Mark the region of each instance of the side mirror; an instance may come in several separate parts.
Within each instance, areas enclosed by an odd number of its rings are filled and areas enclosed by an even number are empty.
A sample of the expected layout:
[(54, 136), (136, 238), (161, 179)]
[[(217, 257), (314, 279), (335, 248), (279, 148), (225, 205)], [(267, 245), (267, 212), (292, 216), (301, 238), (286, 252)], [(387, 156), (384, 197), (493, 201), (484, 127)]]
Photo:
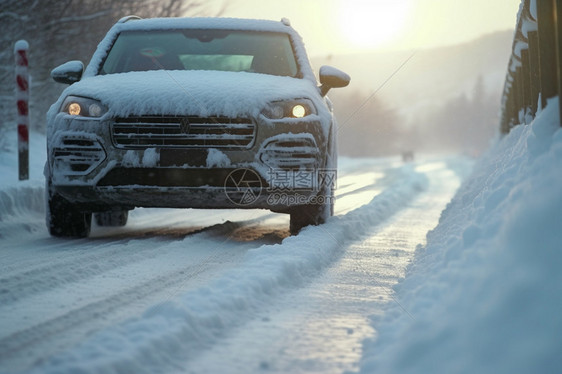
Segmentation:
[(84, 70), (84, 66), (82, 62), (77, 60), (73, 60), (65, 63), (57, 67), (51, 71), (51, 76), (54, 81), (59, 83), (68, 84), (72, 84), (80, 80)]
[(346, 87), (349, 83), (351, 79), (349, 75), (342, 71), (336, 68), (329, 66), (324, 65), (320, 67), (319, 73), (320, 83), (321, 83), (320, 90), (322, 96), (325, 96), (330, 89), (333, 88)]

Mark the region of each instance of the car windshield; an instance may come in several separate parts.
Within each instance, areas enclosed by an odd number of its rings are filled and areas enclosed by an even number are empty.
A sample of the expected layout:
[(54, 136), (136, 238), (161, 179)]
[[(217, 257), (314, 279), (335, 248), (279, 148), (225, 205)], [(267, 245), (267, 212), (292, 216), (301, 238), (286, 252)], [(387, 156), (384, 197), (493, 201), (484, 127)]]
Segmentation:
[(295, 77), (299, 76), (299, 70), (288, 34), (269, 32), (218, 30), (190, 30), (142, 31), (124, 31), (119, 35), (108, 54), (100, 69), (99, 74), (110, 74), (137, 71), (162, 70), (204, 70), (244, 72), (251, 72), (282, 76), (288, 76)]

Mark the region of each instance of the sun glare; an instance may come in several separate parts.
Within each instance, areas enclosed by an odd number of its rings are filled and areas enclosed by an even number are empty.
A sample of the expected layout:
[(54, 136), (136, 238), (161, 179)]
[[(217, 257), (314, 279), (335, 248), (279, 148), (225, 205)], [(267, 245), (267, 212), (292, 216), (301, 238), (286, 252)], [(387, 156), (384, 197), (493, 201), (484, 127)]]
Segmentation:
[(411, 0), (340, 0), (339, 5), (339, 22), (342, 35), (347, 42), (354, 46), (362, 48), (370, 48), (387, 47), (404, 30), (411, 8)]

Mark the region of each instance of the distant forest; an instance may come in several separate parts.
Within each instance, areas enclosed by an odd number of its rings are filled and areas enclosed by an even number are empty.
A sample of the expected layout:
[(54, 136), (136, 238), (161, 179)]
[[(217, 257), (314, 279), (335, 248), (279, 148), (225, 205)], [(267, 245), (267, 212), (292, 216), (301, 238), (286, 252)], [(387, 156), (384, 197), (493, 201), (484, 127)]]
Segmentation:
[(354, 157), (384, 156), (397, 155), (406, 152), (462, 152), (476, 157), (487, 148), (497, 132), (499, 124), (498, 114), (500, 101), (499, 92), (487, 92), (481, 76), (476, 79), (471, 95), (463, 93), (450, 97), (446, 97), (410, 119), (404, 118), (400, 111), (389, 102), (376, 96), (370, 97), (357, 91), (333, 91), (331, 95), (339, 125), (339, 154)]
[(313, 58), (313, 65), (318, 66), (326, 64), (340, 68), (351, 75), (351, 84), (347, 88), (330, 91), (329, 95), (333, 102), (340, 127), (339, 136), (340, 154), (351, 156), (382, 156), (399, 154), (406, 151), (421, 152), (461, 152), (472, 155), (481, 154), (489, 145), (498, 132), (501, 97), (513, 36), (513, 30), (504, 30), (485, 35), (475, 40), (461, 44), (416, 51), (382, 51), (351, 55), (336, 55)]

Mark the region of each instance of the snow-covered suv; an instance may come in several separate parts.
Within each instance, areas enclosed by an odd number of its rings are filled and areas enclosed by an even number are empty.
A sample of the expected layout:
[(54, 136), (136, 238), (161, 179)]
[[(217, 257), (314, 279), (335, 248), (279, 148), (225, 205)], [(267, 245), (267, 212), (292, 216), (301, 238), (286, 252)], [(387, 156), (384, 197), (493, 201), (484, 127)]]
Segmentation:
[(48, 159), (45, 170), (48, 202), (47, 224), (52, 236), (84, 237), (89, 235), (93, 213), (98, 225), (123, 225), (127, 223), (128, 211), (136, 207), (210, 208), (261, 208), (290, 214), (291, 233), (296, 233), (305, 225), (321, 223), (333, 213), (333, 192), (336, 175), (336, 126), (330, 102), (325, 96), (330, 88), (347, 86), (349, 75), (326, 65), (319, 70), (319, 85), (312, 70), (301, 39), (287, 20), (276, 21), (215, 18), (177, 18), (145, 19), (126, 17), (113, 26), (99, 45), (86, 69), (80, 61), (70, 61), (54, 69), (51, 74), (56, 82), (71, 84), (47, 113), (47, 139)]

